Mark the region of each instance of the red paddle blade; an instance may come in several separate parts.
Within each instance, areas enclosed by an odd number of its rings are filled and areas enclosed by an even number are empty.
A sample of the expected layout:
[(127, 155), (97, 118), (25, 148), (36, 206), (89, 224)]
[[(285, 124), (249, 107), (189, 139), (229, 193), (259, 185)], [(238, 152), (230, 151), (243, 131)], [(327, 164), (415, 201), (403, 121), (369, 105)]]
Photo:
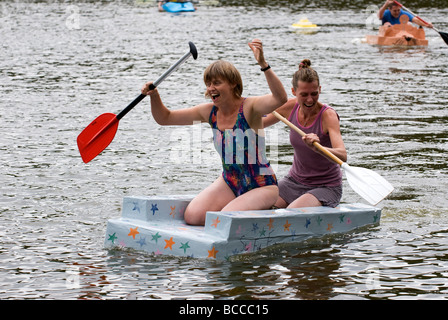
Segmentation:
[(118, 120), (116, 115), (111, 113), (106, 113), (99, 116), (86, 127), (79, 135), (77, 139), (78, 147), (83, 161), (87, 163), (93, 159), (105, 149), (110, 144), (114, 137), (118, 128)]

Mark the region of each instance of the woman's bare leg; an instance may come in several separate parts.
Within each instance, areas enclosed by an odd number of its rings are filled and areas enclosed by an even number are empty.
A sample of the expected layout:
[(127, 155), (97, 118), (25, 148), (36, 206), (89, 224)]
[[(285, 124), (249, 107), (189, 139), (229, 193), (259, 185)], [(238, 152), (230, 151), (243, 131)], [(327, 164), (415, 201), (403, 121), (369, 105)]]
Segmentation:
[(253, 189), (241, 195), (230, 202), (221, 210), (224, 211), (233, 211), (256, 210), (261, 210), (270, 209), (274, 205), (278, 198), (278, 186), (270, 185)]
[(289, 204), (288, 208), (292, 208), (311, 207), (315, 207), (322, 206), (322, 204), (314, 195), (307, 193), (295, 200), (290, 204)]
[(202, 191), (190, 202), (185, 211), (184, 218), (186, 223), (192, 225), (204, 225), (206, 213), (208, 211), (220, 211), (230, 202), (236, 198), (234, 194), (224, 180), (222, 176), (221, 176), (210, 185)]

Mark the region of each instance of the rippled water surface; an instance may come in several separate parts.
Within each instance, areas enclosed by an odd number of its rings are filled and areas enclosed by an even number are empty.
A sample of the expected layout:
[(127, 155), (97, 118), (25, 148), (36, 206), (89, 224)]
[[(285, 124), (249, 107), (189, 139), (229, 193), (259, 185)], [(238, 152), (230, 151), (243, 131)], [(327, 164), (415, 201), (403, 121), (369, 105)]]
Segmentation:
[[(243, 1), (224, 1), (214, 6), (203, 5), (194, 13), (176, 15), (158, 12), (152, 2), (136, 1), (38, 1), (34, 2), (0, 1), (0, 15), (1, 153), (2, 157), (0, 207), (0, 299), (164, 299), (185, 298), (210, 299), (446, 299), (448, 295), (448, 222), (447, 177), (448, 96), (447, 89), (448, 47), (434, 31), (428, 31), (429, 46), (425, 48), (378, 48), (361, 42), (367, 33), (376, 33), (366, 26), (371, 1), (356, 1), (350, 5), (339, 2), (271, 1), (242, 5)], [(121, 120), (117, 136), (105, 152), (87, 165), (80, 160), (75, 138), (92, 119), (105, 112), (118, 113), (140, 93), (141, 86), (148, 80), (154, 80), (188, 50), (188, 41), (194, 41), (200, 58), (189, 60), (158, 87), (164, 101), (170, 108), (185, 108), (205, 101), (202, 72), (209, 63), (220, 58), (232, 61), (242, 73), (246, 95), (265, 94), (268, 88), (247, 44), (255, 36), (263, 40), (267, 59), (289, 91), (291, 75), (302, 58), (309, 58), (320, 75), (323, 91), (320, 100), (334, 106), (341, 117), (341, 128), (351, 164), (371, 169), (381, 174), (395, 186), (395, 192), (378, 206), (383, 208), (382, 224), (349, 234), (311, 240), (304, 243), (275, 247), (259, 253), (224, 262), (152, 256), (130, 251), (107, 251), (102, 247), (107, 219), (120, 216), (122, 197), (130, 195), (193, 194), (200, 191), (218, 176), (221, 169), (204, 124), (199, 164), (193, 161), (193, 151), (185, 138), (191, 134), (191, 128), (160, 127), (153, 120), (145, 100)], [(271, 146), (269, 156), (280, 178), (287, 173), (292, 160), (287, 128), (278, 124), (267, 131)], [(410, 1), (408, 6), (435, 24), (442, 31), (448, 31), (446, 3), (432, 2), (438, 10)], [(288, 27), (304, 16), (322, 27), (316, 35), (297, 34)], [(345, 184), (343, 202), (364, 202)]]

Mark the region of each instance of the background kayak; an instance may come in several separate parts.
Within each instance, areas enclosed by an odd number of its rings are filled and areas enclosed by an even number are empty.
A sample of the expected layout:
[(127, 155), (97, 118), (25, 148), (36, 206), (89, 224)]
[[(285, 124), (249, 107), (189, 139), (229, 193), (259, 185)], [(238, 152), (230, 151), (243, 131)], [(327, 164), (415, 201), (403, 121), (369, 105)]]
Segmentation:
[(189, 2), (168, 2), (162, 5), (163, 9), (168, 12), (174, 12), (172, 13), (179, 12), (190, 12), (195, 11), (195, 7), (194, 7), (193, 3)]
[[(308, 1), (309, 6), (298, 6), (296, 0), (250, 1), (225, 0), (217, 7), (201, 7), (193, 14), (160, 14), (154, 5), (148, 9), (134, 0), (69, 2), (31, 1), (1, 1), (0, 33), (2, 38), (0, 68), (1, 125), (0, 148), (2, 153), (0, 209), (0, 299), (274, 299), (445, 299), (448, 295), (447, 233), (448, 227), (448, 167), (446, 161), (448, 149), (447, 81), (448, 75), (448, 52), (446, 44), (436, 32), (427, 32), (428, 46), (415, 48), (378, 47), (355, 42), (368, 34), (365, 9), (373, 1)], [(210, 127), (206, 124), (186, 128), (160, 127), (152, 118), (148, 97), (122, 119), (116, 137), (103, 153), (86, 165), (80, 158), (75, 139), (90, 120), (105, 112), (118, 112), (139, 94), (144, 83), (157, 78), (178, 59), (188, 41), (194, 41), (199, 53), (198, 59), (184, 64), (157, 88), (169, 109), (179, 109), (206, 102), (202, 74), (207, 65), (220, 58), (234, 62), (241, 72), (245, 86), (244, 95), (266, 94), (269, 88), (246, 43), (255, 37), (262, 39), (268, 61), (289, 93), (293, 74), (302, 59), (309, 58), (320, 75), (322, 88), (321, 99), (336, 109), (341, 118), (341, 130), (351, 164), (377, 171), (397, 189), (381, 205), (381, 225), (351, 234), (333, 235), (245, 256), (239, 261), (217, 263), (211, 260), (165, 258), (124, 250), (104, 250), (104, 243), (107, 221), (120, 216), (124, 196), (136, 195), (197, 194), (221, 174), (221, 162), (214, 148)], [(279, 123), (266, 131), (269, 158), (279, 178), (288, 173), (293, 157), (288, 126)], [(448, 29), (446, 0), (405, 2), (423, 18), (428, 18), (442, 30)], [(296, 34), (289, 27), (302, 16), (306, 16), (322, 30), (313, 35)], [(363, 202), (361, 197), (344, 184), (343, 203)], [(200, 145), (192, 138), (203, 136)]]

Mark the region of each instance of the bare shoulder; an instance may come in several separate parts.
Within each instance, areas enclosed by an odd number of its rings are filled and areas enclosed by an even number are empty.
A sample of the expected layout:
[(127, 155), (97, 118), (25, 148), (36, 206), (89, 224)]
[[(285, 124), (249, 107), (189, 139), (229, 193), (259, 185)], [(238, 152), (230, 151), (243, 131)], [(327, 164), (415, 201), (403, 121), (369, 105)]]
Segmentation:
[(204, 104), (200, 104), (193, 107), (191, 109), (198, 113), (198, 114), (203, 122), (208, 122), (209, 117), (212, 109), (213, 107), (213, 103), (202, 103)]
[(335, 121), (335, 120), (339, 122), (339, 116), (335, 109), (327, 105), (327, 107), (324, 111), (322, 115), (322, 117), (324, 121), (326, 120), (331, 121)]
[(331, 107), (329, 107), (323, 112), (322, 117), (322, 128), (325, 133), (327, 133), (331, 130), (333, 132), (340, 132), (340, 120), (339, 116), (335, 110)]

